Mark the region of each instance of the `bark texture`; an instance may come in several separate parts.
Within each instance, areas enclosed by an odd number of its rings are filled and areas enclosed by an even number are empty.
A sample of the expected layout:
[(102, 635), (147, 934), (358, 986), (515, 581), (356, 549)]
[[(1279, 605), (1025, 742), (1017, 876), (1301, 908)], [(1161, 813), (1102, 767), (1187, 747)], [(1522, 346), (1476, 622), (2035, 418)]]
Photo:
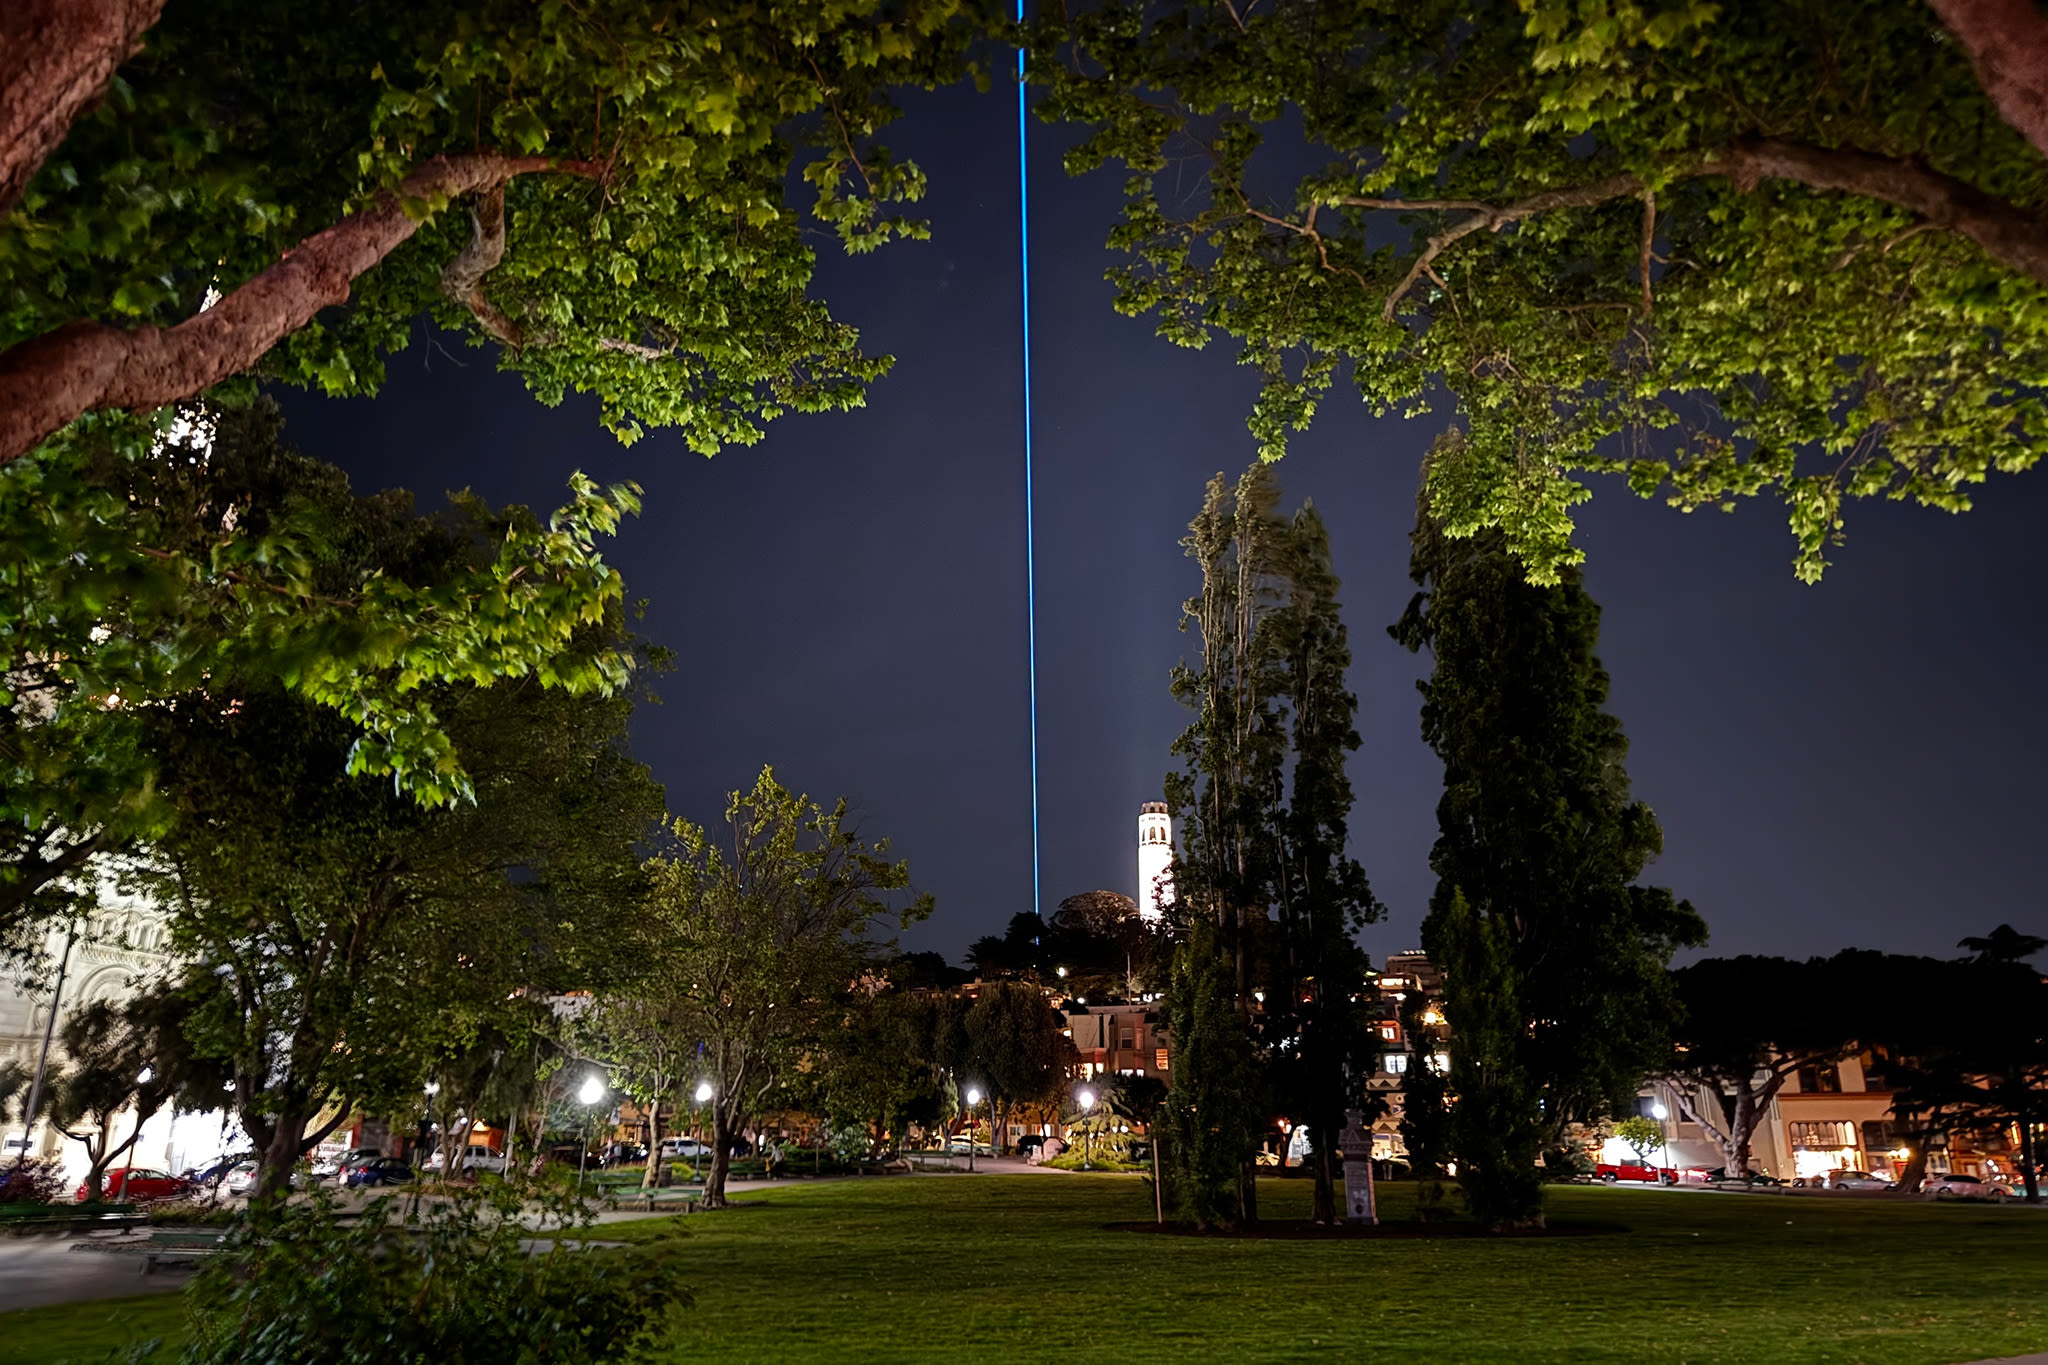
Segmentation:
[(0, 353), (0, 464), (16, 459), (81, 414), (100, 409), (147, 410), (186, 399), (253, 366), (264, 353), (326, 308), (347, 302), (354, 280), (414, 235), (420, 223), (402, 205), (407, 200), (442, 203), (466, 194), (492, 191), (516, 175), (551, 171), (597, 178), (602, 172), (596, 163), (482, 153), (432, 158), (371, 206), (302, 241), (276, 264), (232, 291), (209, 309), (173, 327), (126, 330), (83, 318)]
[(75, 120), (100, 98), (116, 70), (139, 48), (142, 34), (157, 21), (164, 0), (7, 0), (0, 4), (0, 217), (4, 217), (20, 200), (34, 174), (62, 142)]
[(2035, 0), (1928, 0), (1933, 9), (1968, 56), (1983, 89), (2005, 121), (2044, 155), (2048, 155), (2048, 20)]

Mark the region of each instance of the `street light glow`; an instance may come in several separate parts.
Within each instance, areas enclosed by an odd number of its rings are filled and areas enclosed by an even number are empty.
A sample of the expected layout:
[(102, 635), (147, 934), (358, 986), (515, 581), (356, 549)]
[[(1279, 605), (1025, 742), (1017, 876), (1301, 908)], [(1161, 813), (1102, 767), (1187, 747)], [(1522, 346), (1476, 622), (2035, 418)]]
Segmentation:
[(967, 1092), (966, 1096), (968, 1104), (971, 1107), (979, 1103), (981, 1099), (981, 1092), (976, 1088), (970, 1088)]
[(606, 1089), (603, 1083), (597, 1076), (593, 1075), (586, 1078), (578, 1090), (579, 1101), (586, 1105), (593, 1105), (603, 1098)]
[(440, 1088), (438, 1082), (430, 1081), (424, 1086), (424, 1093), (429, 1096), (437, 1094)]
[(1096, 1097), (1093, 1091), (1085, 1088), (1078, 1092), (1076, 1098), (1085, 1110), (1091, 1109)]
[(695, 1101), (700, 1104), (709, 1102), (712, 1098), (714, 1093), (712, 1084), (708, 1080), (700, 1083), (694, 1093)]
[(1652, 1116), (1660, 1122), (1668, 1118), (1669, 1112), (1666, 1107), (1661, 1102), (1653, 1104), (1651, 1112)]

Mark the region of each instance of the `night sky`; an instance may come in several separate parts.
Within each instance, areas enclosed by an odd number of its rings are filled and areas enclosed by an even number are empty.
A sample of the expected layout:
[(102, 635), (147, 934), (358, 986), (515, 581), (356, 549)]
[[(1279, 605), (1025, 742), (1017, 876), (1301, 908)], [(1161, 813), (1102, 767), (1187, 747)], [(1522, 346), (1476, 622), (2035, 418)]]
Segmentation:
[[(641, 631), (679, 654), (633, 735), (677, 813), (707, 820), (766, 763), (816, 797), (849, 796), (867, 833), (888, 836), (940, 909), (904, 942), (954, 955), (1032, 905), (1014, 105), (1000, 86), (914, 98), (887, 142), (930, 172), (933, 238), (849, 261), (822, 237), (817, 291), (897, 365), (858, 413), (779, 419), (761, 444), (704, 461), (664, 432), (622, 449), (583, 400), (546, 410), (483, 352), (425, 342), (392, 361), (390, 383), (375, 401), (279, 394), (298, 446), (349, 470), (360, 491), (403, 484), (437, 507), (441, 490), (470, 486), (494, 501), (556, 506), (570, 470), (644, 485), (647, 507), (606, 552), (648, 607)], [(1693, 901), (1712, 926), (1711, 952), (1820, 953), (1851, 945), (1940, 954), (2001, 922), (2048, 935), (2042, 868), (2048, 648), (2043, 642), (2048, 475), (1993, 483), (1970, 515), (1857, 504), (1823, 585), (1799, 585), (1783, 511), (1768, 502), (1687, 517), (1605, 485), (1579, 518), (1616, 711), (1630, 735), (1633, 787), (1662, 817), (1667, 851), (1648, 876)], [(1169, 745), (1188, 718), (1167, 693), (1168, 669), (1191, 647), (1176, 621), (1196, 578), (1176, 545), (1211, 473), (1240, 471), (1254, 452), (1243, 421), (1256, 387), (1226, 343), (1189, 353), (1111, 311), (1104, 238), (1119, 209), (1119, 169), (1069, 181), (1058, 164), (1063, 132), (1031, 127), (1043, 905), (1097, 886), (1135, 893), (1135, 816), (1160, 791)], [(1418, 736), (1417, 660), (1385, 637), (1412, 592), (1405, 566), (1419, 460), (1447, 416), (1374, 422), (1350, 392), (1338, 392), (1280, 468), (1290, 507), (1311, 496), (1327, 518), (1342, 579), (1360, 709), (1352, 843), (1390, 914), (1364, 936), (1375, 956), (1416, 944), (1441, 770)]]

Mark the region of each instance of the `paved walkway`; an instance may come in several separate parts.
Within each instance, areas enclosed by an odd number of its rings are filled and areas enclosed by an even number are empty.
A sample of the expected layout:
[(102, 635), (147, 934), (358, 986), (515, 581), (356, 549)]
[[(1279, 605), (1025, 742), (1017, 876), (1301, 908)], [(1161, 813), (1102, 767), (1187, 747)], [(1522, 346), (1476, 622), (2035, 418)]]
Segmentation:
[(140, 1257), (70, 1250), (80, 1239), (51, 1236), (0, 1237), (0, 1311), (152, 1292), (174, 1292), (184, 1288), (190, 1277), (179, 1271), (164, 1271), (148, 1276), (142, 1275)]

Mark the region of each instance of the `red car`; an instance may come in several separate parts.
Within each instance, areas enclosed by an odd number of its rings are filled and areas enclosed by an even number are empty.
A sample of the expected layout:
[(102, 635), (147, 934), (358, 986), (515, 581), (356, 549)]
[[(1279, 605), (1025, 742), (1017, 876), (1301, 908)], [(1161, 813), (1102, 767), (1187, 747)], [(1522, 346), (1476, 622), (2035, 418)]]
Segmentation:
[[(102, 1186), (107, 1199), (126, 1202), (145, 1202), (181, 1196), (187, 1189), (187, 1182), (161, 1171), (143, 1168), (116, 1168), (103, 1173)], [(82, 1182), (75, 1196), (80, 1203), (89, 1198), (88, 1183)]]
[(1598, 1164), (1595, 1173), (1598, 1179), (1609, 1184), (1624, 1180), (1673, 1185), (1678, 1182), (1678, 1172), (1673, 1168), (1652, 1166), (1628, 1163), (1608, 1164)]

